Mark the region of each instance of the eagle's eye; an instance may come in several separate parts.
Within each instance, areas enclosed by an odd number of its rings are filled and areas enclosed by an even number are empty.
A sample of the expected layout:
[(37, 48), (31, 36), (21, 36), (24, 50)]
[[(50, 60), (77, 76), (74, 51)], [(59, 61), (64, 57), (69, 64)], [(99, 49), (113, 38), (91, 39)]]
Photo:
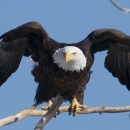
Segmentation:
[(77, 53), (75, 52), (71, 54), (75, 55)]

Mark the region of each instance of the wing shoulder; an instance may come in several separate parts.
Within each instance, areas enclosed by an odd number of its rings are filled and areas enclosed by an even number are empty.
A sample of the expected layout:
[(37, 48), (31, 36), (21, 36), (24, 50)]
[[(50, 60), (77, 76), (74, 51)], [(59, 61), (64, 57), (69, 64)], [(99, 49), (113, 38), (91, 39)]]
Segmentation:
[(1, 39), (5, 42), (9, 42), (15, 40), (19, 38), (23, 38), (28, 37), (31, 35), (33, 35), (40, 39), (41, 37), (41, 39), (45, 38), (43, 39), (47, 39), (49, 38), (48, 35), (43, 27), (37, 22), (29, 22), (27, 23), (26, 23), (18, 27), (7, 32), (0, 36), (0, 40)]

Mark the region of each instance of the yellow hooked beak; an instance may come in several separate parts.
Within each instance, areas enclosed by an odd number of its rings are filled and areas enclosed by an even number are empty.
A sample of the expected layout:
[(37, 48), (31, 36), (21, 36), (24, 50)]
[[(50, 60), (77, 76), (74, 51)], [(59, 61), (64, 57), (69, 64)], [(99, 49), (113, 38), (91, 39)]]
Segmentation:
[(65, 53), (65, 61), (66, 63), (74, 58), (74, 57), (75, 56), (70, 53)]

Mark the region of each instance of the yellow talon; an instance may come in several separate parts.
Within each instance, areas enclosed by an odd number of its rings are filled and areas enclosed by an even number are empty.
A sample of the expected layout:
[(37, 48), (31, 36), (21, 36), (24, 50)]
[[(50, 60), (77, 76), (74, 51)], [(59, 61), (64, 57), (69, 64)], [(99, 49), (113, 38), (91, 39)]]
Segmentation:
[(53, 104), (51, 99), (50, 101), (49, 99), (48, 104), (47, 106), (42, 106), (42, 109), (46, 111), (50, 109), (51, 105)]
[(83, 105), (79, 104), (76, 98), (73, 98), (71, 105), (71, 108), (73, 112), (73, 116), (76, 116), (79, 108), (80, 108), (84, 109), (88, 107), (85, 105)]

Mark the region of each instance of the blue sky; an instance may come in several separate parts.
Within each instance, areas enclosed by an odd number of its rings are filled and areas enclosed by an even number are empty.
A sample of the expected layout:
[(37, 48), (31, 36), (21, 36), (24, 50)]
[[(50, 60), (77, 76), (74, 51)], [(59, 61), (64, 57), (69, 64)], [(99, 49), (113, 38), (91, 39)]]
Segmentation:
[[(77, 42), (85, 38), (92, 31), (96, 29), (105, 28), (114, 28), (122, 31), (128, 35), (130, 35), (130, 14), (126, 14), (122, 12), (116, 8), (111, 4), (109, 0), (102, 0), (98, 1), (90, 0), (58, 0), (52, 1), (48, 0), (28, 1), (24, 0), (20, 1), (16, 0), (11, 1), (9, 0), (0, 0), (0, 35), (24, 23), (31, 21), (36, 21), (40, 23), (45, 29), (48, 33), (50, 37), (57, 41), (62, 42), (70, 43)], [(95, 63), (94, 64), (91, 69), (93, 72), (91, 76), (90, 82), (87, 84), (87, 88), (85, 92), (84, 103), (89, 107), (100, 106), (104, 105), (112, 107), (126, 106), (130, 105), (130, 93), (125, 86), (121, 85), (116, 78), (112, 77), (112, 76), (104, 67), (104, 60), (106, 55), (106, 51), (95, 54)], [(7, 82), (2, 85), (0, 89), (0, 118), (6, 117), (28, 108), (33, 104), (34, 104), (33, 100), (36, 92), (37, 84), (35, 83), (31, 74), (32, 64), (25, 62), (30, 57), (23, 57), (20, 65), (16, 73), (15, 73), (9, 78)], [(57, 129), (68, 130), (72, 129), (79, 130), (83, 129), (94, 130), (104, 130), (116, 129), (120, 130), (124, 129), (126, 130), (130, 129), (130, 125), (129, 112), (125, 113), (111, 114), (98, 114), (78, 115), (75, 117), (69, 116), (68, 113), (63, 113), (58, 116), (50, 121), (44, 129), (47, 130)], [(28, 117), (10, 125), (2, 127), (2, 130), (32, 130), (35, 126), (41, 117)], [(130, 8), (130, 0), (116, 0), (116, 2), (126, 8)], [(67, 102), (61, 105), (69, 105), (69, 103)], [(41, 106), (36, 107), (39, 109)]]

